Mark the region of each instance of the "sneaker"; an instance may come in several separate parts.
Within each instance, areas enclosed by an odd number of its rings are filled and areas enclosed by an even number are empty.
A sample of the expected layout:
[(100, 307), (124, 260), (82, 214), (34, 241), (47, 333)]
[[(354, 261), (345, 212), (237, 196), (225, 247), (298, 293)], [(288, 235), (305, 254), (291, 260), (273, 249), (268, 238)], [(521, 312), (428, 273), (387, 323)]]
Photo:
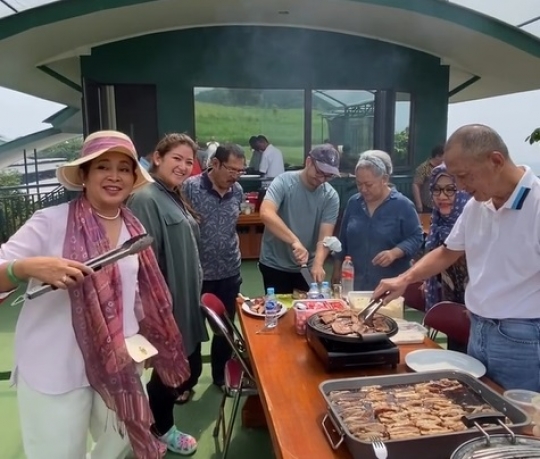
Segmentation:
[(198, 445), (196, 440), (193, 436), (184, 433), (180, 431), (174, 425), (167, 433), (160, 437), (160, 440), (166, 444), (168, 450), (172, 452), (176, 453), (180, 455), (187, 456), (192, 455), (197, 449)]

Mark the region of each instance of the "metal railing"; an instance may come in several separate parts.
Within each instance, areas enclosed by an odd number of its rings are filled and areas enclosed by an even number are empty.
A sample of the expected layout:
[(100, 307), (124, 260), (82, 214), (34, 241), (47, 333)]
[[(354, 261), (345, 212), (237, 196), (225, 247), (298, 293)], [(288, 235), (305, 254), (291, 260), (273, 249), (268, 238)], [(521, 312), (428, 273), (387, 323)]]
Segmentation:
[[(73, 196), (58, 184), (40, 186), (36, 193), (27, 193), (28, 186), (22, 186), (0, 187), (0, 242), (5, 242), (30, 218), (35, 211), (39, 209), (56, 205), (67, 201)], [(48, 192), (43, 190), (53, 188)]]

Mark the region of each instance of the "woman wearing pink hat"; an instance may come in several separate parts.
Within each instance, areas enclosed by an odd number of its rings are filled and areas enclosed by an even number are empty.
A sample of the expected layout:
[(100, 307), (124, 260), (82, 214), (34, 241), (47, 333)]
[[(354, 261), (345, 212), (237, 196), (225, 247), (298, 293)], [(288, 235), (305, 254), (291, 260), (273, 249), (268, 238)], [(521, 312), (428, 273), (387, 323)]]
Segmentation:
[(182, 340), (172, 315), (171, 299), (151, 248), (127, 257), (94, 273), (82, 263), (120, 245), (132, 237), (145, 232), (141, 224), (123, 204), (129, 193), (153, 180), (138, 164), (135, 148), (129, 137), (114, 131), (101, 131), (88, 136), (83, 145), (80, 158), (59, 168), (56, 177), (67, 189), (82, 191), (81, 196), (69, 203), (37, 211), (9, 241), (0, 247), (0, 292), (7, 292), (28, 281), (28, 290), (36, 283), (52, 284), (58, 290), (24, 302), (15, 334), (15, 367), (12, 380), (17, 386), (17, 396), (25, 455), (29, 459), (82, 459), (86, 457), (88, 431), (96, 442), (89, 456), (93, 459), (122, 459), (132, 448), (137, 459), (160, 459), (165, 453), (165, 445), (153, 436), (150, 430), (153, 420), (147, 397), (140, 379), (143, 365), (152, 366), (169, 385), (178, 386), (190, 376)]

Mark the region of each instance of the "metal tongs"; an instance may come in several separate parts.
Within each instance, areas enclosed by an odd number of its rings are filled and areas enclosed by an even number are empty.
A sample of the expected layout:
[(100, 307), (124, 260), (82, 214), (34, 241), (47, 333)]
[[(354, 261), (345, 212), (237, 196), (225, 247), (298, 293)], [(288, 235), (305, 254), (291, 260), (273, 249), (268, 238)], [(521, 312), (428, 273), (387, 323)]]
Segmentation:
[(372, 299), (365, 309), (362, 310), (358, 315), (359, 320), (365, 324), (369, 326), (373, 326), (373, 318), (375, 314), (383, 305), (384, 300), (390, 292), (386, 292), (381, 296), (377, 298)]
[[(121, 247), (109, 251), (92, 259), (86, 261), (84, 264), (96, 271), (100, 270), (100, 269), (130, 255), (136, 254), (141, 251), (149, 247), (153, 243), (153, 238), (145, 233), (136, 236), (123, 243)], [(51, 291), (57, 290), (57, 287), (47, 284), (42, 284), (41, 286), (37, 287), (26, 293), (26, 298), (31, 300)]]

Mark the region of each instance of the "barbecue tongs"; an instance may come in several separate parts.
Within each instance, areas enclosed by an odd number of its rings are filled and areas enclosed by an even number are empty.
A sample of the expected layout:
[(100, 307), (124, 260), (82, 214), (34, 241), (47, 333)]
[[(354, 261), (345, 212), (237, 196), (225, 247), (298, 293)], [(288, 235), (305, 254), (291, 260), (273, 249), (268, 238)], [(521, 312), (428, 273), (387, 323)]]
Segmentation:
[(373, 317), (378, 310), (383, 306), (383, 302), (390, 292), (386, 292), (381, 296), (377, 298), (372, 299), (365, 309), (364, 309), (358, 314), (358, 318), (364, 323), (369, 326), (373, 326)]
[[(86, 261), (84, 264), (96, 271), (97, 271), (108, 265), (116, 262), (121, 259), (139, 252), (145, 249), (151, 245), (153, 241), (152, 237), (145, 233), (136, 236), (123, 243), (121, 247), (109, 251), (92, 259)], [(57, 290), (57, 287), (47, 284), (42, 284), (42, 285), (33, 289), (26, 294), (26, 298), (31, 300), (51, 291)]]

